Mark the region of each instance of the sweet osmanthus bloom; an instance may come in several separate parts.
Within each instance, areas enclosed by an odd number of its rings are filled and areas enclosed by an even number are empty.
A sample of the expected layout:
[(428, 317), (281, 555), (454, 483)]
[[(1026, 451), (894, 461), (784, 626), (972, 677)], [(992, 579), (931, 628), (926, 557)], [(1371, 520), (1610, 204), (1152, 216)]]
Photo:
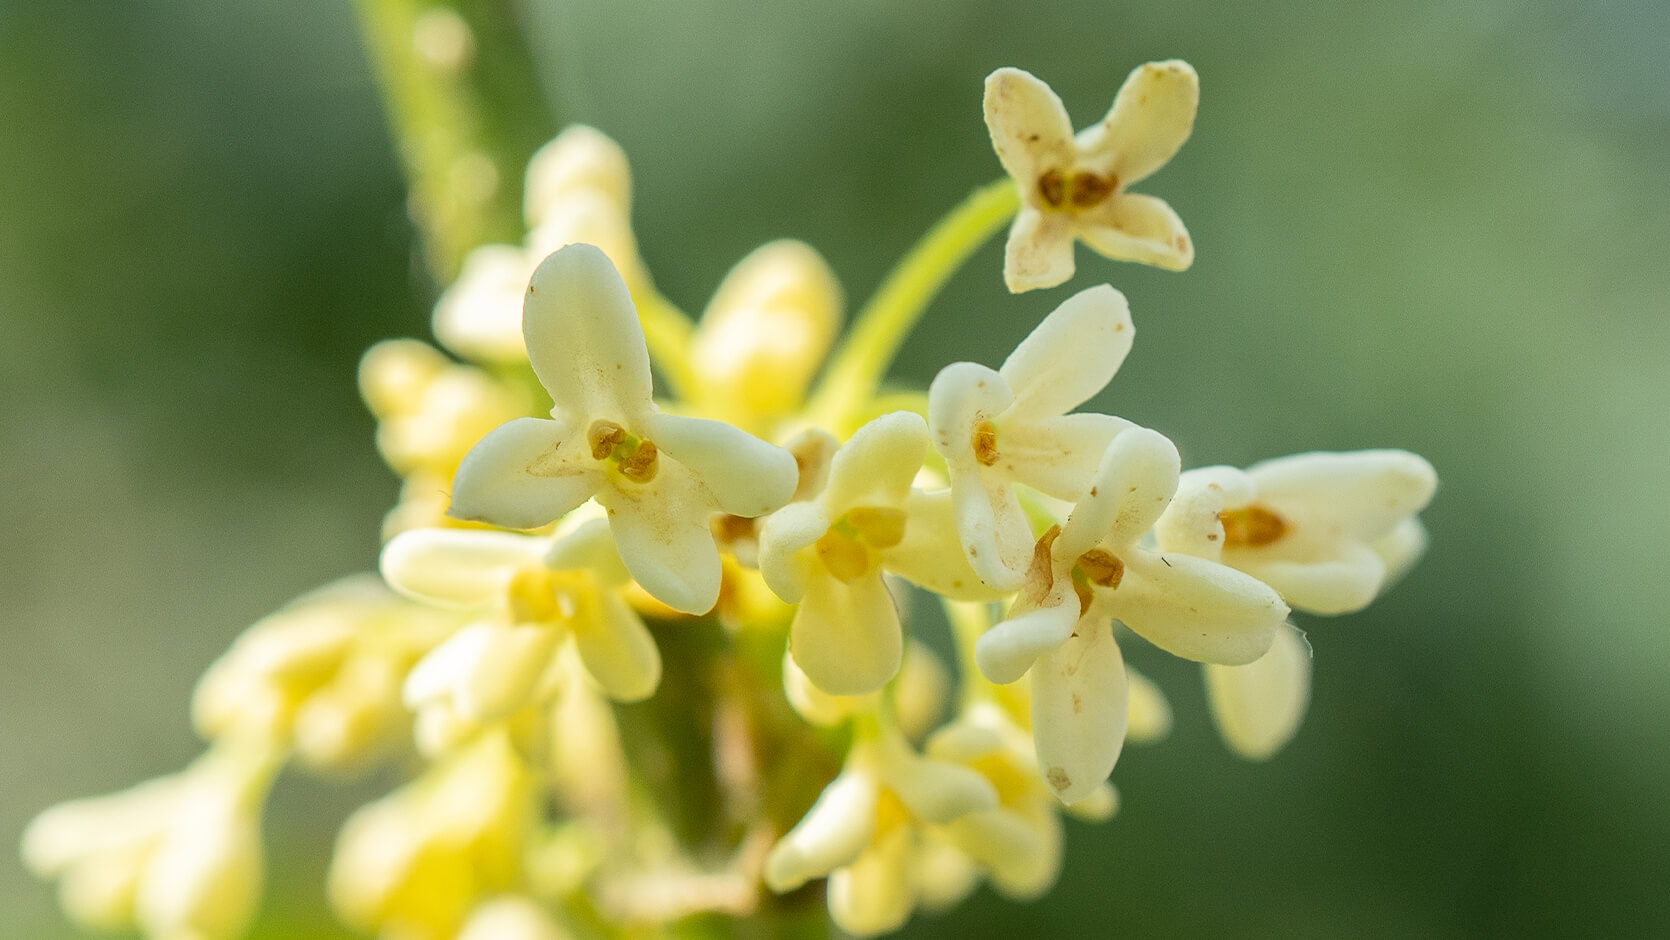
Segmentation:
[(924, 889), (916, 875), (924, 826), (945, 824), (966, 815), (997, 807), (998, 793), (982, 775), (966, 767), (921, 756), (894, 730), (862, 736), (851, 748), (844, 770), (828, 785), (804, 818), (771, 849), (764, 866), (765, 884), (778, 893), (790, 892), (812, 879), (828, 875), (828, 906), (833, 919), (843, 930), (858, 936), (871, 936), (896, 929), (908, 919)]
[[(1420, 556), (1426, 537), (1417, 517), (1436, 490), (1436, 474), (1427, 461), (1401, 449), (1342, 453), (1308, 453), (1264, 461), (1245, 470), (1222, 466), (1199, 468), (1182, 475), (1176, 498), (1155, 526), (1160, 548), (1217, 561), (1244, 571), (1271, 585), (1296, 610), (1327, 615), (1360, 611)], [(1269, 758), (1291, 739), (1304, 715), (1311, 681), (1310, 646), (1296, 629), (1286, 627), (1267, 656), (1247, 666), (1208, 665), (1205, 670), (1209, 701), (1226, 744), (1251, 760)]]
[(531, 366), (554, 402), (550, 419), (518, 418), (489, 433), (463, 460), (453, 485), (451, 516), (519, 530), (547, 525), (591, 498), (606, 508), (617, 550), (631, 575), (654, 598), (681, 612), (702, 614), (715, 606), (721, 585), (721, 561), (708, 520), (716, 511), (752, 519), (787, 503), (799, 476), (793, 455), (723, 422), (661, 413), (652, 400), (652, 379), (642, 331), (625, 285), (604, 253), (591, 245), (571, 245), (542, 262), (528, 287), (523, 325)]
[(1128, 76), (1104, 119), (1076, 135), (1062, 102), (1048, 85), (1029, 73), (1015, 68), (1000, 68), (987, 78), (984, 103), (986, 122), (999, 159), (1020, 190), (1022, 205), (1008, 235), (1004, 275), (1009, 289), (1015, 293), (1062, 284), (1074, 274), (1073, 248), (1075, 237), (1107, 257), (1183, 271), (1193, 263), (1194, 247), (1182, 222), (1166, 202), (1156, 197), (1126, 192), (1127, 187), (1148, 177), (1170, 160), (1191, 134), (1199, 96), (1198, 78), (1192, 67), (1179, 59), (1143, 64)]
[(503, 719), (536, 696), (562, 643), (571, 638), (587, 670), (606, 694), (619, 701), (639, 701), (653, 694), (661, 675), (661, 658), (646, 625), (622, 595), (630, 579), (615, 550), (605, 519), (580, 519), (551, 538), (506, 532), (433, 529), (402, 533), (384, 547), (381, 567), (391, 586), (438, 605), (482, 612), (487, 616), (457, 631), (421, 660), (405, 681), (405, 702), (422, 713), (432, 703), (467, 723)]
[(1275, 591), (1253, 577), (1220, 564), (1182, 554), (1175, 556), (1145, 547), (1141, 541), (1172, 500), (1179, 478), (1179, 457), (1173, 444), (1155, 431), (1133, 427), (1113, 438), (1089, 487), (1064, 524), (1041, 537), (1026, 585), (1005, 619), (981, 636), (976, 646), (976, 661), (986, 678), (1000, 684), (1014, 681), (1031, 669), (1032, 727), (1043, 777), (1064, 803), (1076, 803), (1107, 778), (1123, 745), (1127, 730), (1129, 693), (1122, 658), (1111, 629), (1114, 618), (1160, 648), (1187, 659), (1233, 665), (1251, 663), (1267, 651), (1289, 611)]
[(948, 521), (931, 510), (937, 501), (923, 493), (913, 502), (922, 512), (913, 514), (912, 484), (928, 450), (928, 429), (920, 415), (896, 411), (865, 424), (835, 453), (824, 489), (813, 499), (792, 503), (767, 518), (760, 532), (760, 573), (780, 598), (798, 605), (790, 628), (789, 649), (796, 663), (819, 689), (834, 695), (863, 695), (877, 690), (899, 671), (904, 641), (897, 609), (882, 576), (884, 569), (940, 592), (969, 599), (989, 595), (948, 538)]
[(1101, 391), (1113, 377), (1131, 348), (1134, 331), (1125, 297), (1111, 286), (1102, 285), (1082, 291), (1065, 301), (1031, 332), (996, 371), (974, 363), (955, 363), (942, 370), (930, 385), (928, 415), (933, 444), (945, 460), (954, 506), (956, 530), (971, 567), (988, 586), (1001, 591), (1016, 591), (1026, 579), (1035, 540), (1015, 487), (1019, 483), (1066, 502), (1078, 499), (1086, 490), (1109, 443), (1130, 423), (1108, 415), (1068, 412)]

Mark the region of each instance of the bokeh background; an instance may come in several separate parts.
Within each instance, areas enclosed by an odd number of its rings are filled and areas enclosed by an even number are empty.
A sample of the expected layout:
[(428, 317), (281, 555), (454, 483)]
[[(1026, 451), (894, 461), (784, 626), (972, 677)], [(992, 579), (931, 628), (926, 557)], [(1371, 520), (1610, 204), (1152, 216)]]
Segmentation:
[[(1311, 716), (1294, 745), (1268, 765), (1242, 764), (1215, 741), (1195, 667), (1149, 655), (1134, 658), (1172, 694), (1178, 726), (1168, 743), (1127, 751), (1116, 772), (1126, 809), (1111, 825), (1072, 828), (1067, 873), (1045, 902), (1016, 907), (985, 894), (953, 916), (915, 920), (906, 937), (1614, 937), (1670, 935), (1670, 499), (1670, 6), (1656, 0), (1193, 4), (854, 0), (822, 4), (536, 0), (528, 11), (554, 114), (602, 126), (635, 162), (638, 235), (661, 288), (696, 310), (731, 263), (765, 239), (795, 235), (823, 249), (860, 299), (924, 227), (996, 168), (979, 114), (980, 80), (998, 65), (1025, 66), (1054, 84), (1081, 125), (1099, 117), (1126, 71), (1148, 58), (1187, 57), (1203, 76), (1203, 102), (1193, 141), (1145, 189), (1168, 198), (1192, 228), (1200, 259), (1186, 275), (1106, 262), (1081, 250), (1078, 286), (1108, 279), (1130, 295), (1141, 337), (1101, 405), (1174, 436), (1190, 463), (1243, 462), (1298, 450), (1402, 446), (1429, 456), (1444, 482), (1427, 518), (1435, 545), (1422, 567), (1367, 613), (1332, 622), (1308, 618), (1318, 675)], [(378, 520), (395, 495), (353, 384), (359, 351), (386, 335), (424, 335), (435, 290), (416, 265), (402, 179), (347, 2), (2, 0), (0, 7), (0, 844), (44, 805), (174, 769), (196, 753), (184, 708), (193, 679), (241, 628), (296, 593), (374, 562)], [(1070, 289), (1008, 297), (995, 245), (973, 259), (910, 342), (898, 375), (923, 383), (947, 360), (996, 360)], [(269, 824), (276, 868), (262, 937), (337, 937), (319, 902), (318, 870), (338, 820), (364, 791), (302, 781), (281, 787)], [(27, 880), (10, 851), (0, 854), (0, 936), (65, 937), (48, 888)]]

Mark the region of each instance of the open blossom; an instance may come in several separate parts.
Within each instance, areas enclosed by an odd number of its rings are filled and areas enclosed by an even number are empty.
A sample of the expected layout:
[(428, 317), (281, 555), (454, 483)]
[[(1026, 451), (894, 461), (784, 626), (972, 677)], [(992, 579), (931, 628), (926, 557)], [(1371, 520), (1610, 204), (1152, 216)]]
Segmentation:
[(996, 371), (974, 363), (955, 363), (942, 370), (930, 386), (928, 415), (934, 446), (945, 459), (954, 505), (956, 530), (971, 567), (993, 588), (1008, 591), (1020, 588), (1031, 561), (1035, 539), (1014, 487), (1019, 483), (1061, 500), (1074, 501), (1085, 492), (1110, 441), (1130, 423), (1108, 415), (1068, 412), (1104, 389), (1131, 348), (1134, 331), (1124, 295), (1103, 284), (1074, 294), (1041, 322)]
[(720, 595), (721, 563), (708, 520), (715, 511), (751, 519), (781, 507), (792, 496), (799, 475), (792, 455), (723, 422), (661, 413), (652, 401), (652, 381), (642, 331), (626, 287), (604, 254), (590, 245), (572, 245), (552, 255), (537, 270), (528, 289), (523, 327), (533, 370), (554, 401), (551, 419), (519, 418), (493, 431), (463, 460), (453, 486), (452, 516), (521, 530), (546, 525), (593, 497), (606, 508), (617, 548), (632, 577), (655, 598), (680, 611), (700, 614), (712, 608)]
[(1156, 197), (1126, 192), (1127, 187), (1148, 177), (1169, 161), (1191, 134), (1199, 96), (1198, 75), (1185, 61), (1173, 60), (1142, 64), (1125, 80), (1105, 118), (1075, 136), (1064, 105), (1049, 86), (1028, 72), (1014, 68), (1000, 68), (987, 78), (984, 105), (986, 122), (999, 159), (1020, 190), (1022, 205), (1008, 235), (1004, 275), (1009, 289), (1015, 293), (1062, 284), (1074, 274), (1073, 246), (1075, 237), (1107, 257), (1184, 270), (1193, 262), (1194, 247), (1182, 222), (1166, 202)]
[(772, 848), (765, 862), (764, 879), (773, 892), (792, 891), (813, 878), (829, 876), (828, 903), (831, 916), (842, 929), (857, 936), (870, 936), (899, 928), (911, 914), (923, 889), (916, 874), (923, 827), (947, 823), (960, 817), (998, 806), (997, 793), (985, 778), (969, 768), (924, 757), (914, 752), (897, 732), (885, 732), (856, 742), (841, 773), (829, 784), (803, 819)]
[(1033, 722), (1040, 768), (1063, 802), (1073, 803), (1106, 778), (1116, 761), (1126, 735), (1128, 698), (1122, 658), (1110, 628), (1115, 618), (1157, 646), (1183, 658), (1234, 665), (1251, 662), (1265, 653), (1289, 610), (1273, 590), (1252, 577), (1222, 565), (1185, 555), (1172, 556), (1144, 547), (1141, 541), (1172, 499), (1179, 477), (1179, 457), (1171, 442), (1154, 431), (1136, 427), (1120, 433), (1111, 443), (1089, 488), (1062, 526), (1040, 539), (1028, 582), (1006, 619), (982, 635), (975, 648), (980, 669), (992, 682), (1010, 683), (1031, 669)]

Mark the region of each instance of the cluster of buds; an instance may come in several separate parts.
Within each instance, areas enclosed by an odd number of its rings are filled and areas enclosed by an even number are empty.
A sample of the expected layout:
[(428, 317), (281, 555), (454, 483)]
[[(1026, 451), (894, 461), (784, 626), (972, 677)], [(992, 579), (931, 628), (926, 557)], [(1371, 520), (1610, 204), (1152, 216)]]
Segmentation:
[[(204, 677), (194, 708), (209, 756), (179, 775), (45, 812), (25, 836), (25, 861), (42, 876), (61, 877), (67, 911), (94, 926), (138, 926), (155, 938), (229, 939), (246, 926), (260, 889), (259, 810), (271, 776), (286, 762), (342, 773), (406, 757), (420, 772), (345, 823), (328, 879), (330, 900), (348, 925), (395, 940), (623, 937), (694, 916), (803, 916), (810, 883), (840, 929), (863, 937), (898, 929), (918, 907), (947, 908), (984, 883), (1018, 901), (1042, 896), (1061, 870), (1064, 814), (1105, 821), (1120, 805), (1110, 778), (1124, 744), (1163, 738), (1172, 714), (1158, 687), (1126, 666), (1121, 649), (1139, 641), (1203, 665), (1210, 709), (1229, 747), (1252, 760), (1270, 757), (1294, 735), (1309, 702), (1310, 646), (1289, 615), (1350, 613), (1367, 605), (1418, 558), (1426, 539), (1417, 517), (1437, 486), (1431, 466), (1407, 451), (1316, 453), (1185, 471), (1170, 439), (1122, 417), (1077, 410), (1111, 383), (1136, 331), (1125, 295), (1103, 283), (1062, 300), (998, 367), (955, 362), (922, 393), (877, 388), (900, 338), (950, 269), (1012, 215), (1004, 278), (1017, 293), (1070, 279), (1075, 238), (1106, 256), (1183, 270), (1195, 246), (1166, 202), (1125, 190), (1165, 164), (1191, 133), (1199, 84), (1185, 62), (1138, 67), (1102, 121), (1075, 136), (1059, 99), (1033, 75), (1003, 68), (986, 81), (986, 122), (1008, 178), (977, 193), (907, 259), (837, 348), (843, 293), (824, 259), (801, 242), (771, 242), (740, 261), (695, 322), (655, 291), (630, 228), (630, 176), (622, 150), (594, 128), (570, 128), (533, 158), (526, 183), (527, 243), (480, 247), (435, 308), (436, 347), (394, 339), (367, 352), (360, 376), (385, 458), (406, 483), (386, 525), (380, 570), (308, 596), (250, 629)], [(920, 634), (935, 605), (951, 628), (957, 679)]]

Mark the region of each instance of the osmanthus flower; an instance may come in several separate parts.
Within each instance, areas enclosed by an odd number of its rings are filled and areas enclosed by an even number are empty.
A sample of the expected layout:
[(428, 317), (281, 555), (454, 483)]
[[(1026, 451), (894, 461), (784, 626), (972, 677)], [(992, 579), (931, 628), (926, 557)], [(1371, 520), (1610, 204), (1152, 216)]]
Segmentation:
[(199, 734), (210, 741), (228, 737), (266, 741), (275, 749), (293, 749), (298, 758), (313, 767), (336, 769), (355, 767), (390, 750), (407, 736), (411, 719), (401, 703), (401, 684), (414, 663), (465, 621), (460, 614), (419, 604), (395, 593), (372, 574), (348, 577), (297, 599), (246, 630), (200, 679), (192, 703), (193, 720)]
[(523, 246), (492, 244), (479, 247), (465, 257), (458, 276), (436, 304), (433, 326), (436, 337), (452, 352), (477, 362), (520, 363), (528, 358), (521, 329), (522, 300), (528, 280), (540, 260), (568, 244), (587, 243), (601, 247), (635, 291), (647, 282), (630, 223), (631, 177), (625, 154), (613, 140), (591, 126), (571, 125), (533, 156), (528, 166), (524, 188), (526, 221), (529, 231)]
[(1123, 745), (1128, 725), (1128, 689), (1122, 658), (1111, 628), (1115, 618), (1160, 648), (1187, 659), (1231, 665), (1251, 663), (1267, 651), (1289, 611), (1275, 591), (1253, 577), (1226, 566), (1184, 554), (1173, 555), (1144, 547), (1143, 538), (1169, 504), (1179, 481), (1179, 457), (1173, 444), (1155, 431), (1134, 427), (1113, 438), (1089, 487), (1064, 524), (1047, 532), (1039, 541), (1026, 585), (1005, 619), (981, 636), (975, 647), (980, 672), (995, 683), (1009, 683), (1031, 670), (1032, 726), (1040, 769), (1059, 799), (1068, 805), (1086, 796), (1109, 775)]
[(1103, 390), (1130, 351), (1134, 331), (1125, 297), (1111, 286), (1101, 285), (1076, 293), (1048, 315), (996, 370), (973, 363), (955, 363), (940, 371), (929, 388), (928, 417), (934, 447), (944, 457), (954, 505), (956, 531), (970, 565), (985, 583), (998, 591), (1016, 591), (1026, 579), (1035, 539), (1015, 488), (1018, 483), (1069, 503), (1084, 494), (1109, 443), (1130, 423), (1108, 415), (1068, 412)]
[(895, 930), (907, 920), (924, 892), (933, 890), (918, 880), (925, 828), (998, 806), (997, 793), (985, 778), (969, 768), (924, 757), (912, 750), (896, 729), (862, 735), (853, 745), (842, 772), (829, 784), (800, 822), (774, 845), (767, 856), (763, 872), (766, 885), (779, 894), (792, 891), (814, 878), (828, 876), (827, 904), (835, 924), (852, 935), (870, 936)]
[[(1419, 557), (1426, 539), (1417, 517), (1436, 490), (1436, 474), (1426, 460), (1400, 449), (1337, 453), (1308, 453), (1264, 461), (1244, 471), (1224, 466), (1198, 468), (1182, 475), (1176, 498), (1154, 530), (1161, 549), (1214, 560), (1246, 572), (1273, 586), (1296, 610), (1325, 615), (1360, 611)], [(1251, 759), (1269, 758), (1293, 737), (1309, 702), (1310, 645), (1290, 626), (1263, 660), (1241, 667), (1207, 666), (1208, 698), (1221, 733), (1232, 749)]]
[(148, 781), (119, 793), (60, 804), (39, 815), (22, 834), (23, 864), (40, 878), (59, 878), (62, 906), (72, 919), (89, 930), (111, 931), (139, 929), (151, 938), (193, 938), (197, 940), (233, 940), (247, 929), (259, 904), (264, 866), (260, 841), (261, 807), (278, 762), (267, 748), (248, 742), (222, 742), (181, 773)]
[(533, 776), (502, 730), (479, 737), (466, 748), (429, 767), (420, 778), (354, 812), (340, 831), (327, 880), (328, 897), (339, 918), (358, 931), (414, 940), (451, 940), (481, 900), (521, 886), (526, 840), (533, 824), (536, 794)]
[(614, 547), (606, 520), (595, 517), (577, 520), (551, 538), (505, 532), (432, 529), (402, 533), (385, 546), (382, 556), (383, 573), (394, 588), (432, 603), (480, 613), (482, 618), (455, 632), (420, 661), (405, 681), (405, 702), (421, 714), (431, 705), (465, 722), (482, 723), (505, 718), (548, 688), (558, 648), (571, 640), (590, 675), (610, 698), (634, 702), (652, 695), (660, 679), (662, 660), (647, 627), (623, 595), (630, 578)]
[(750, 518), (770, 513), (791, 499), (799, 475), (793, 455), (721, 421), (660, 413), (652, 399), (652, 381), (643, 334), (624, 282), (601, 250), (581, 243), (554, 253), (539, 266), (528, 288), (523, 327), (532, 367), (554, 402), (551, 419), (519, 418), (491, 432), (463, 459), (453, 485), (451, 516), (513, 529), (529, 529), (549, 524), (592, 497), (605, 508), (619, 554), (634, 579), (653, 597), (680, 612), (704, 614), (719, 600), (722, 562), (708, 521), (715, 512)]
[(1076, 237), (1102, 255), (1181, 271), (1191, 266), (1195, 249), (1182, 222), (1166, 202), (1156, 197), (1126, 192), (1126, 188), (1148, 177), (1169, 161), (1191, 134), (1199, 96), (1198, 78), (1192, 67), (1180, 60), (1146, 63), (1130, 73), (1104, 119), (1076, 135), (1064, 106), (1048, 84), (1017, 68), (999, 68), (985, 80), (984, 116), (999, 159), (1018, 187), (1022, 205), (1011, 227), (1006, 249), (1004, 277), (1009, 290), (1015, 293), (1062, 284), (1074, 274), (1073, 244)]
[(912, 484), (928, 450), (927, 425), (919, 415), (896, 411), (865, 424), (834, 455), (826, 485), (813, 499), (789, 504), (765, 520), (760, 533), (759, 568), (768, 585), (785, 601), (798, 605), (790, 627), (789, 652), (813, 684), (831, 695), (858, 696), (876, 691), (899, 671), (904, 639), (897, 608), (882, 576), (885, 569), (931, 589), (971, 599), (990, 595), (949, 540), (948, 520), (932, 512), (936, 501), (924, 493), (913, 500)]

